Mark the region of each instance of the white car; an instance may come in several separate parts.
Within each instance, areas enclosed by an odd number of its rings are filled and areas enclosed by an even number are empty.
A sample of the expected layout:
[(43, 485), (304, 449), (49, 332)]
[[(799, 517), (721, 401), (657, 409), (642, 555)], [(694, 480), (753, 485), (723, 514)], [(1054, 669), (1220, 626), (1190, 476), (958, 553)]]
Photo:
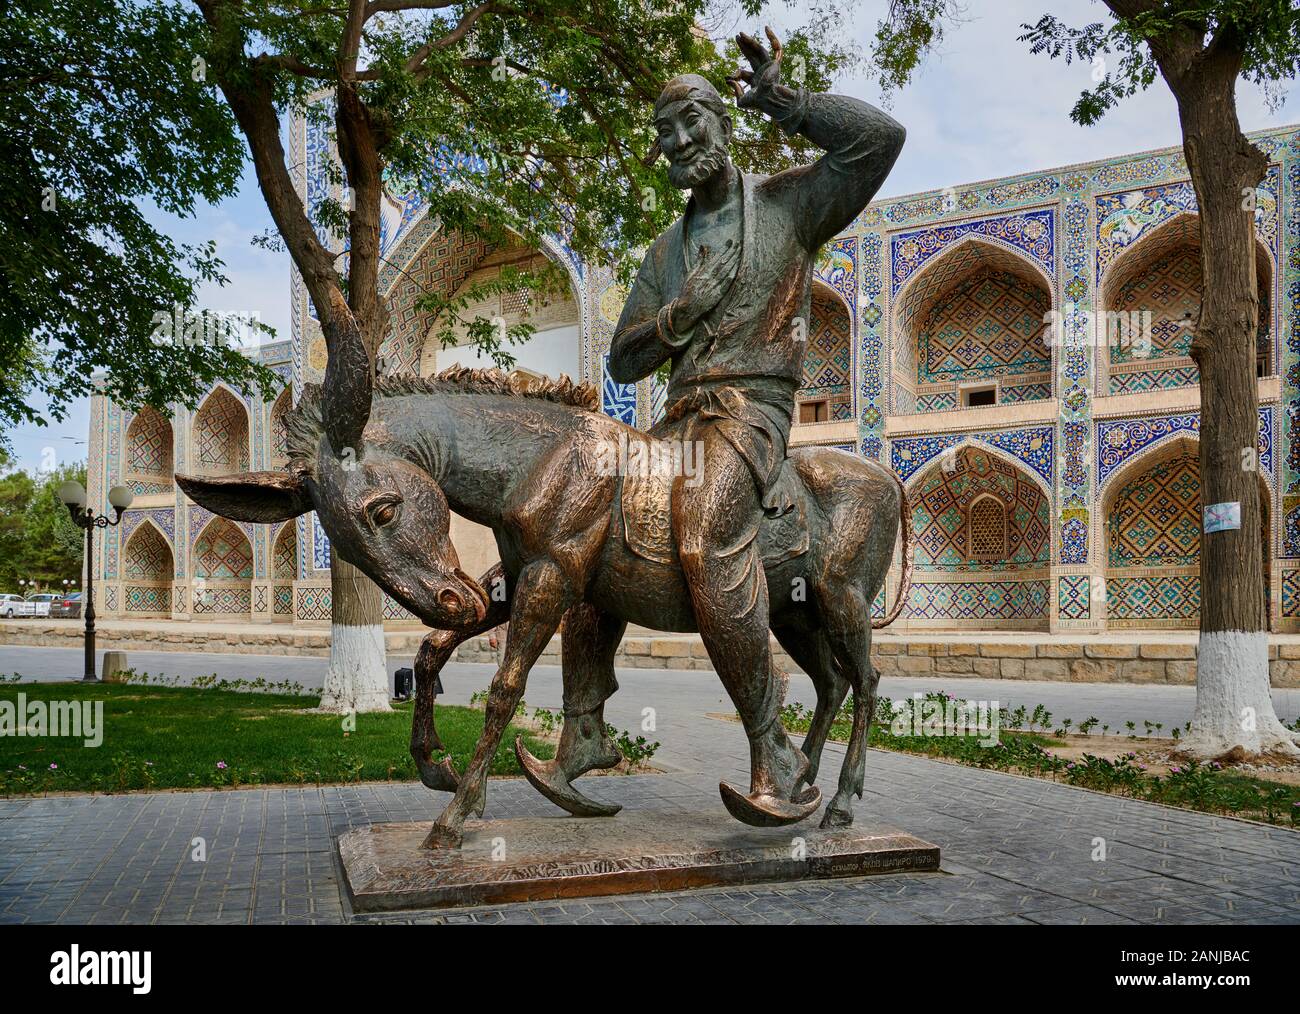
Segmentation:
[(61, 596), (49, 593), (39, 593), (31, 596), (27, 601), (32, 608), (32, 612), (28, 615), (39, 617), (48, 617), (53, 602)]
[(35, 616), (36, 605), (17, 594), (9, 593), (0, 593), (0, 618), (10, 619), (16, 617)]

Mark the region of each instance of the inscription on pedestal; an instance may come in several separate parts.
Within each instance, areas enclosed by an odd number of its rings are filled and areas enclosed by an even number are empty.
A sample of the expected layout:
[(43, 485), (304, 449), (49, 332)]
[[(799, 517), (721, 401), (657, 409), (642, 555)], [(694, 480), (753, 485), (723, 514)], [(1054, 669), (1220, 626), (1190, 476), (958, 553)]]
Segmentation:
[(723, 814), (639, 813), (604, 819), (532, 818), (469, 822), (461, 850), (421, 849), (428, 824), (378, 824), (350, 831), (338, 840), (348, 891), (355, 911), (429, 908), (678, 890), (719, 885), (939, 870), (939, 847), (892, 828), (872, 825), (822, 831), (813, 824), (782, 828), (740, 827)]

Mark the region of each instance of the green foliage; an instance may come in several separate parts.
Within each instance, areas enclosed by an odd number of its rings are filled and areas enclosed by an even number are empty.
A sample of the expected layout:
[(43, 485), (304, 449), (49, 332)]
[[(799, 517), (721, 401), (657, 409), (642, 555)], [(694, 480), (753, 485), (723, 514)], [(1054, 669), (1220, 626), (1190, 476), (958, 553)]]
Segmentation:
[(48, 399), (50, 417), (64, 419), (68, 404), (91, 393), (95, 373), (103, 373), (103, 393), (127, 407), (179, 401), (192, 406), (217, 378), (270, 395), (278, 381), (235, 348), (158, 343), (152, 340), (154, 312), (192, 306), (197, 284), (224, 279), (212, 244), (180, 246), (148, 224), (144, 210), (152, 205), (172, 215), (192, 215), (198, 201), (215, 202), (235, 191), (243, 157), (230, 114), (209, 85), (192, 77), (192, 61), (205, 53), (201, 19), (167, 0), (83, 3), (72, 0), (21, 0), (7, 5), (0, 26), (0, 158), (5, 170), (0, 229), (5, 238), (0, 287), (0, 422), (46, 422), (35, 407)]
[[(1111, 759), (1087, 753), (1074, 761), (1051, 752), (1062, 744), (1033, 731), (1010, 731), (1048, 727), (1051, 716), (1040, 703), (1029, 714), (1024, 707), (1000, 707), (998, 741), (990, 746), (973, 735), (896, 735), (892, 724), (896, 718), (904, 720), (897, 728), (916, 729), (919, 724), (905, 721), (918, 702), (913, 699), (896, 702), (880, 696), (868, 740), (873, 747), (936, 757), (971, 766), (1042, 777), (1089, 789), (1208, 812), (1247, 816), (1276, 824), (1287, 823), (1300, 827), (1300, 786), (1285, 785), (1224, 770), (1218, 762), (1181, 762), (1163, 776), (1149, 774), (1134, 751)], [(807, 733), (814, 712), (796, 701), (783, 707), (782, 722), (790, 731)], [(851, 729), (853, 701), (850, 695), (832, 721), (830, 739), (847, 742)], [(928, 692), (921, 700), (941, 705), (950, 698), (943, 692)], [(1161, 723), (1145, 721), (1148, 737), (1161, 729)], [(1093, 729), (1098, 719), (1090, 718), (1078, 726)], [(1126, 725), (1132, 731), (1137, 723), (1129, 721)]]
[[(1143, 0), (1131, 3), (1107, 3), (1109, 20), (1071, 28), (1054, 14), (1043, 14), (1035, 24), (1024, 24), (1019, 40), (1028, 43), (1032, 53), (1093, 65), (1094, 88), (1083, 90), (1070, 114), (1080, 124), (1093, 124), (1120, 101), (1152, 86), (1160, 72), (1152, 45), (1186, 44), (1209, 54), (1237, 52), (1243, 78), (1265, 87), (1295, 78), (1300, 67), (1300, 4), (1295, 0)], [(907, 85), (926, 58), (942, 41), (947, 30), (959, 22), (964, 8), (954, 0), (891, 0), (887, 14), (878, 24), (871, 56), (886, 91)], [(1124, 17), (1114, 11), (1117, 7), (1125, 8)]]
[[(19, 691), (30, 701), (103, 701), (105, 722), (102, 746), (91, 748), (75, 738), (0, 736), (0, 796), (56, 791), (103, 791), (220, 787), (266, 784), (326, 784), (381, 780), (414, 780), (418, 776), (408, 750), (412, 704), (398, 704), (391, 713), (356, 715), (355, 731), (344, 731), (340, 716), (308, 712), (319, 702), (317, 696), (282, 692), (283, 686), (258, 679), (210, 681), (210, 689), (171, 686), (168, 678), (133, 673), (129, 684), (13, 683), (0, 677), (0, 700), (15, 701)], [(462, 771), (472, 755), (483, 726), (482, 712), (442, 705), (437, 710), (438, 731), (455, 765)], [(509, 728), (489, 768), (494, 775), (521, 775), (511, 745), (521, 732), (530, 751), (543, 759), (554, 755), (554, 747), (523, 729)]]
[(85, 533), (73, 523), (66, 508), (56, 495), (59, 485), (73, 478), (85, 485), (86, 473), (84, 462), (65, 466), (35, 478), (23, 471), (15, 471), (0, 477), (0, 591), (18, 591), (18, 579), (37, 582), (45, 589), (62, 589), (62, 580), (80, 580)]

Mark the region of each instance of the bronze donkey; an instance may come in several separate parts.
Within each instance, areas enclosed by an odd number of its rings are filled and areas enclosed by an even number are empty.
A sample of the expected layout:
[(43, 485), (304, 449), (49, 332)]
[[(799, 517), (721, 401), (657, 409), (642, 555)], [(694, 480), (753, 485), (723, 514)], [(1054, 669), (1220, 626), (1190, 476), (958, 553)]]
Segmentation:
[[(400, 377), (373, 382), (367, 369), (342, 370), (337, 364), (365, 356), (357, 334), (335, 335), (323, 390), (310, 385), (288, 418), (289, 469), (209, 478), (176, 477), (193, 501), (231, 519), (270, 523), (316, 510), (335, 552), (362, 570), (424, 623), (441, 630), (425, 640), (412, 746), (426, 784), (456, 789), (425, 844), (458, 846), (467, 816), (484, 812), (488, 766), (522, 695), (527, 674), (567, 613), (563, 657), (566, 685), (613, 684), (613, 656), (628, 622), (664, 630), (693, 631), (691, 603), (670, 544), (659, 561), (629, 550), (628, 529), (651, 540), (663, 501), (658, 478), (630, 479), (598, 466), (603, 447), (652, 444), (653, 438), (597, 411), (593, 387), (495, 371), (454, 368), (432, 378)], [(804, 751), (811, 761), (804, 790), (787, 799), (720, 786), (729, 810), (748, 823), (777, 824), (802, 820), (818, 808), (821, 792), (812, 784), (822, 744), (848, 688), (854, 691), (853, 729), (837, 790), (822, 823), (835, 826), (852, 822), (851, 794), (862, 796), (866, 741), (878, 677), (870, 665), (871, 603), (882, 585), (902, 518), (907, 556), (904, 586), (886, 623), (898, 615), (911, 567), (907, 504), (897, 477), (873, 461), (828, 448), (797, 448), (789, 456), (802, 509), (766, 524), (761, 536), (774, 635), (815, 682), (819, 702)], [(460, 640), (510, 620), (503, 664), (492, 681), (482, 735), (464, 776), (432, 765), (432, 675)], [(577, 793), (569, 782), (584, 772), (618, 763), (597, 710), (566, 721), (557, 760), (542, 764), (515, 744), (532, 783), (574, 813), (612, 813)], [(493, 596), (461, 570), (448, 536), (448, 508), (495, 531), (502, 562), (483, 579), (503, 578), (508, 594)]]

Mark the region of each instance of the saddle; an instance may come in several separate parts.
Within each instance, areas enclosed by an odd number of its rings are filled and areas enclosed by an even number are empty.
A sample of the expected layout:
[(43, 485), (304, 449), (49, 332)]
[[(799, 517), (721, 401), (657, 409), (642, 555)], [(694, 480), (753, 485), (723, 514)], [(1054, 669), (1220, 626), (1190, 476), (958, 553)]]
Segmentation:
[[(673, 566), (678, 565), (678, 554), (671, 521), (671, 501), (674, 475), (652, 472), (644, 474), (629, 472), (623, 476), (619, 499), (624, 541), (630, 551), (643, 559)], [(760, 524), (758, 535), (759, 552), (765, 568), (802, 555), (808, 551), (810, 544), (807, 520), (807, 491), (799, 478), (793, 462), (787, 458), (782, 465), (775, 484), (777, 490), (782, 486), (794, 508), (777, 516), (767, 516)]]

